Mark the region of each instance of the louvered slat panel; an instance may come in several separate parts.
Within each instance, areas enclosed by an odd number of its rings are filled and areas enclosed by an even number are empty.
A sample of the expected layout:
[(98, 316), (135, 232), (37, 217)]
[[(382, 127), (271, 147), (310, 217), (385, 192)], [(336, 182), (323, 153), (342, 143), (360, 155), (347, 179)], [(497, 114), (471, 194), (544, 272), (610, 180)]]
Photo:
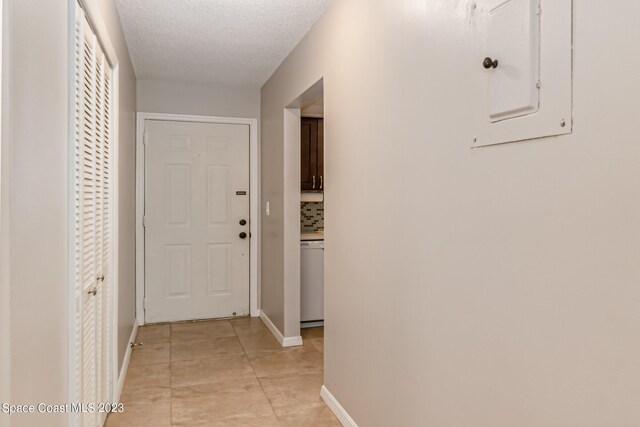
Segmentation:
[[(103, 348), (108, 350), (111, 339), (111, 325), (109, 321), (111, 309), (111, 294), (112, 284), (110, 264), (111, 245), (110, 240), (111, 220), (110, 216), (111, 208), (111, 171), (110, 167), (111, 145), (111, 118), (112, 114), (111, 103), (111, 89), (110, 84), (111, 70), (105, 59), (104, 63), (102, 93), (103, 91), (103, 117), (102, 124), (103, 130), (102, 157), (101, 161), (103, 174), (102, 187), (102, 254), (102, 270), (105, 277), (103, 285), (102, 302), (102, 315), (105, 326), (103, 330)], [(108, 400), (109, 390), (109, 359), (105, 358), (101, 366), (102, 378), (101, 397), (103, 401)]]
[[(96, 91), (96, 132), (95, 145), (96, 189), (95, 197), (96, 205), (96, 237), (95, 242), (96, 268), (97, 276), (104, 276), (102, 262), (102, 238), (103, 204), (102, 194), (103, 186), (103, 172), (102, 161), (103, 141), (104, 137), (103, 132), (104, 104), (103, 86), (104, 60), (102, 52), (98, 44), (96, 47), (96, 81), (95, 85)], [(103, 281), (97, 281), (97, 286), (98, 292), (96, 300), (96, 365), (97, 369), (96, 380), (96, 387), (97, 401), (102, 399), (101, 392), (103, 388), (103, 369), (104, 349), (103, 336), (104, 322), (103, 315), (104, 311), (103, 306), (103, 296), (105, 289)]]
[[(81, 215), (82, 219), (81, 240), (83, 254), (81, 267), (82, 273), (82, 294), (84, 302), (82, 306), (82, 404), (96, 404), (97, 399), (96, 386), (97, 380), (96, 357), (96, 299), (89, 293), (95, 285), (96, 271), (96, 227), (97, 223), (96, 212), (96, 170), (95, 163), (96, 149), (95, 145), (96, 131), (96, 77), (95, 68), (96, 54), (95, 50), (96, 39), (86, 19), (83, 19), (83, 95), (82, 99), (83, 112), (82, 116), (83, 132), (81, 151), (81, 168), (82, 172), (81, 195)], [(82, 416), (82, 426), (93, 427), (97, 425), (97, 417), (95, 413), (84, 412)]]
[[(83, 62), (82, 19), (82, 9), (77, 9), (74, 36), (74, 52), (75, 56), (74, 77), (74, 116), (74, 161), (73, 170), (74, 188), (73, 192), (74, 202), (73, 206), (74, 212), (73, 234), (74, 238), (74, 287), (73, 291), (77, 301), (81, 299), (82, 283), (82, 260), (81, 229), (82, 225), (81, 206), (81, 175), (82, 171), (81, 150), (83, 133), (82, 122), (83, 74), (82, 76)], [(77, 393), (82, 393), (82, 354), (83, 346), (81, 322), (83, 313), (76, 309), (74, 320), (75, 325), (73, 338), (74, 345), (73, 354), (75, 377), (75, 383), (69, 386)], [(81, 421), (79, 413), (70, 413), (72, 423), (78, 425)]]

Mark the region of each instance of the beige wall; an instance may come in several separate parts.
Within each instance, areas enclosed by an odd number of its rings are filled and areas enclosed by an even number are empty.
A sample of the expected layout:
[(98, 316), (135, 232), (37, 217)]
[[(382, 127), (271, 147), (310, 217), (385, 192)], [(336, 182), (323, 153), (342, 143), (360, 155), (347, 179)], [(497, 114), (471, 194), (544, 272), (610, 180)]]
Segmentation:
[[(5, 0), (7, 10), (4, 78), (2, 146), (2, 269), (0, 293), (3, 298), (0, 337), (8, 336), (8, 345), (0, 356), (0, 373), (10, 370), (10, 381), (0, 381), (0, 392), (3, 400), (15, 403), (62, 403), (67, 401), (68, 359), (68, 195), (69, 57), (69, 1)], [(134, 212), (133, 188), (135, 80), (118, 26), (113, 0), (104, 0), (100, 5), (109, 31), (116, 47), (121, 64), (120, 81), (120, 142), (122, 162), (120, 168), (120, 221), (121, 231), (120, 266), (121, 298), (120, 333), (129, 336), (134, 316), (133, 303), (126, 297), (133, 298), (133, 246), (132, 235)], [(67, 423), (65, 414), (13, 416), (11, 426), (63, 426)], [(0, 415), (0, 426), (9, 422), (5, 415)]]
[(260, 90), (229, 87), (223, 85), (179, 82), (159, 80), (150, 80), (140, 79), (137, 86), (137, 95), (138, 111), (143, 112), (229, 117), (260, 118)]
[[(9, 28), (10, 48), (7, 55), (9, 78), (8, 107), (4, 112), (8, 115), (3, 151), (9, 158), (8, 170), (3, 171), (3, 187), (8, 190), (9, 216), (9, 237), (10, 331), (10, 399), (14, 402), (64, 401), (67, 396), (67, 231), (68, 63), (68, 10), (66, 1), (10, 0)], [(65, 415), (35, 415), (14, 417), (11, 426), (65, 425)]]
[[(5, 112), (8, 106), (8, 97), (4, 96), (8, 93), (9, 79), (5, 78), (8, 74), (8, 63), (5, 59), (2, 63), (2, 104), (0, 108), (1, 115), (0, 158), (0, 402), (9, 402), (10, 390), (10, 322), (9, 247), (8, 227), (9, 223), (9, 170), (10, 160), (7, 143), (9, 134), (8, 129), (8, 116)], [(0, 2), (2, 6), (2, 59), (6, 58), (8, 51), (8, 40), (6, 30), (8, 26), (8, 3)], [(0, 416), (0, 427), (8, 427), (8, 417)]]
[(640, 57), (631, 53), (638, 51), (640, 2), (622, 0), (613, 5), (592, 1), (574, 2), (574, 133), (569, 136), (470, 150), (468, 117), (484, 113), (485, 100), (471, 95), (484, 85), (480, 66), (484, 53), (474, 48), (484, 35), (470, 14), (472, 1), (424, 0), (335, 0), (325, 15), (262, 89), (262, 199), (271, 201), (271, 216), (262, 218), (262, 280), (263, 308), (284, 330), (284, 252), (299, 242), (284, 241), (284, 212), (294, 203), (285, 191), (283, 170), (295, 166), (283, 147), (283, 108), (319, 78), (324, 76), (326, 179), (325, 202), (325, 384), (360, 426), (616, 426), (640, 424), (640, 286), (640, 178), (638, 134)]
[(119, 147), (119, 186), (118, 190), (119, 214), (119, 256), (118, 325), (118, 365), (120, 369), (128, 346), (135, 318), (135, 215), (136, 201), (135, 197), (136, 137), (136, 79), (116, 9), (114, 0), (100, 0), (100, 9), (119, 60)]

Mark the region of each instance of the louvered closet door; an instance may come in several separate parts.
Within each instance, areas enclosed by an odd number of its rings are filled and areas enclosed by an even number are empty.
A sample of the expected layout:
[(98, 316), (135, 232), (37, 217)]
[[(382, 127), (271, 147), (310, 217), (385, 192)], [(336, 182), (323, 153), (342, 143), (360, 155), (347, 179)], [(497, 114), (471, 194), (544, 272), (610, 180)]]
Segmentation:
[[(102, 276), (100, 293), (101, 315), (100, 322), (102, 326), (101, 331), (102, 342), (100, 354), (101, 358), (99, 366), (101, 376), (98, 394), (99, 402), (109, 402), (110, 392), (110, 368), (111, 328), (111, 287), (110, 265), (111, 243), (110, 239), (111, 231), (111, 120), (111, 70), (105, 57), (100, 73), (102, 93), (102, 119), (100, 124), (102, 131), (101, 157), (96, 160), (101, 170), (101, 188), (99, 196), (101, 203), (100, 215), (101, 223), (100, 227), (101, 235), (100, 243), (101, 271)], [(107, 416), (103, 413), (103, 417)]]
[[(95, 165), (96, 178), (95, 187), (96, 211), (95, 243), (96, 269), (96, 366), (97, 370), (96, 383), (97, 402), (108, 402), (109, 390), (110, 309), (110, 291), (109, 262), (110, 246), (109, 241), (110, 227), (109, 213), (110, 209), (110, 118), (109, 65), (99, 45), (96, 45), (96, 87), (95, 108), (96, 112)], [(97, 415), (103, 423), (105, 414), (102, 412)]]
[[(84, 406), (109, 401), (110, 389), (110, 329), (111, 279), (109, 274), (111, 250), (110, 242), (111, 222), (111, 131), (112, 119), (111, 90), (112, 70), (94, 34), (81, 9), (79, 9), (76, 30), (76, 153), (75, 157), (76, 191), (76, 288), (82, 307), (78, 321), (79, 362), (79, 395)], [(107, 414), (88, 411), (83, 411), (79, 424), (89, 427), (102, 425)]]

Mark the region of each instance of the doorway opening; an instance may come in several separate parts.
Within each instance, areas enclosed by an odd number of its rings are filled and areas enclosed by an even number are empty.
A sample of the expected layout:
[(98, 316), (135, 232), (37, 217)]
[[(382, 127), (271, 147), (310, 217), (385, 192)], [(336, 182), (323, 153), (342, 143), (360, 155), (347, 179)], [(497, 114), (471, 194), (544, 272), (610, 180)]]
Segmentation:
[(322, 91), (308, 104), (301, 107), (301, 179), (300, 183), (301, 195), (300, 207), (301, 253), (301, 276), (300, 291), (301, 301), (300, 314), (301, 328), (323, 327), (324, 322), (324, 177), (324, 95)]
[(315, 346), (322, 352), (324, 329), (324, 257), (325, 247), (324, 206), (327, 181), (324, 171), (324, 79), (320, 79), (289, 104), (284, 112), (285, 152), (285, 331), (285, 338), (299, 345), (306, 341)]

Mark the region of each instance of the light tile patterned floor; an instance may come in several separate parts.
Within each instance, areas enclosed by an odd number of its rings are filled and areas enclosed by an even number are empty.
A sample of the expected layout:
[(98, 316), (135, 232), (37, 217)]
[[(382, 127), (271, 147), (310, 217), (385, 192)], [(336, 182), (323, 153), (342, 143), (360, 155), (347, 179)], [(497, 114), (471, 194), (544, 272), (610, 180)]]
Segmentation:
[(107, 420), (107, 427), (133, 426), (137, 427), (192, 426), (341, 426), (319, 396), (323, 380), (323, 328), (306, 329), (302, 331), (304, 346), (283, 349), (258, 317), (238, 319), (141, 326), (136, 341), (144, 344), (134, 348), (121, 400), (125, 406), (125, 413), (111, 413)]

